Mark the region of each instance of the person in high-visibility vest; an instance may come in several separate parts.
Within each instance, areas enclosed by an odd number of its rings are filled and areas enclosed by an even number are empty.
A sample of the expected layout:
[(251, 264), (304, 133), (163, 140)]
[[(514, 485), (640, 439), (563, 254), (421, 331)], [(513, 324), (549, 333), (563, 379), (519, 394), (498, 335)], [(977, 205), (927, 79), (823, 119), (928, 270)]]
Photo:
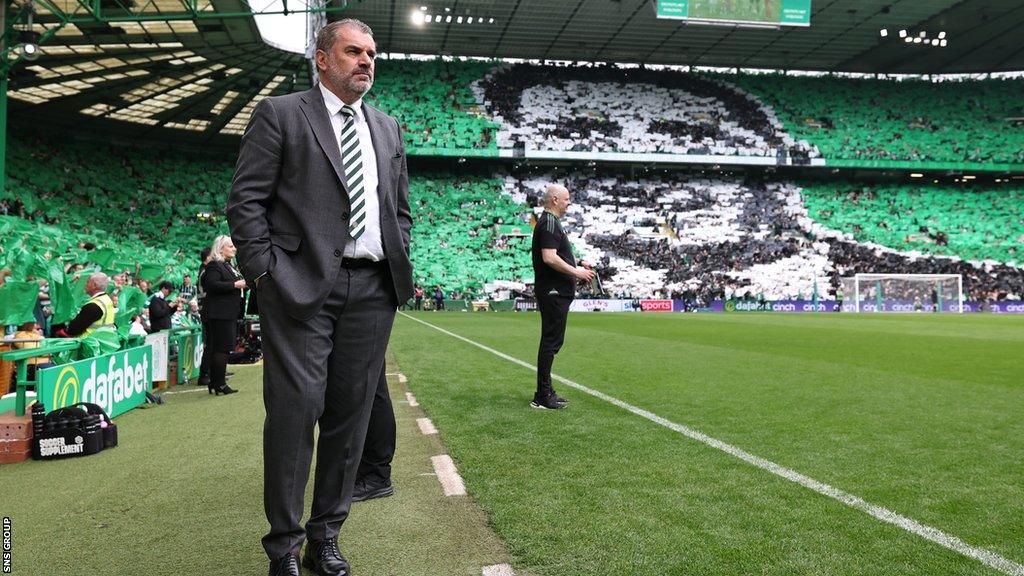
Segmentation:
[(116, 330), (115, 323), (116, 308), (110, 295), (106, 292), (109, 281), (108, 275), (101, 272), (93, 272), (89, 277), (85, 286), (85, 291), (90, 297), (76, 316), (68, 324), (64, 331), (64, 335), (71, 337), (88, 336), (99, 330)]

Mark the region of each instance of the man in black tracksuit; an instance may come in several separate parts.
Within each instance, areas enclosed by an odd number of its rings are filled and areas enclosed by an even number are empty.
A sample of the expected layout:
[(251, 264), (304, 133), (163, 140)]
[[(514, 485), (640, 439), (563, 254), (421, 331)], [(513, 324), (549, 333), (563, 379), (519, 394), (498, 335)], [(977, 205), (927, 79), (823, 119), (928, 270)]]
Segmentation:
[(575, 293), (576, 280), (593, 281), (594, 273), (584, 261), (578, 266), (571, 249), (571, 245), (560, 224), (570, 202), (569, 192), (563, 185), (548, 185), (543, 198), (544, 211), (538, 220), (533, 235), (532, 256), (535, 279), (535, 293), (542, 322), (537, 364), (537, 390), (531, 404), (533, 408), (550, 409), (564, 408), (567, 402), (554, 392), (551, 382), (551, 368), (555, 356), (563, 344), (568, 312)]

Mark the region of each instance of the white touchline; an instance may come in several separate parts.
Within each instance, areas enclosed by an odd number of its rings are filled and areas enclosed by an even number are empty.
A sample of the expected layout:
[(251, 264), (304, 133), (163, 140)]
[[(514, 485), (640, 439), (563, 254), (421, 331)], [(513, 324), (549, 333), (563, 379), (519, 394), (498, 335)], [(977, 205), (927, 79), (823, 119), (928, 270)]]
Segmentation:
[(438, 455), (431, 458), (432, 465), (442, 486), (443, 492), (445, 496), (458, 496), (467, 494), (463, 481), (458, 473), (454, 463), (449, 455)]
[[(795, 471), (757, 456), (686, 426), (672, 422), (658, 415), (552, 373), (552, 378), (580, 391), (610, 403), (629, 412), (731, 455), (757, 467), (862, 511), (884, 522), (894, 525), (955, 552), (976, 560), (1004, 574), (1011, 576), (1024, 576), (1024, 566), (989, 550), (969, 545), (959, 538), (882, 507), (870, 503), (855, 495), (848, 493)], [(404, 313), (400, 312), (402, 316), (472, 345), (530, 370), (536, 370), (535, 366), (494, 349)]]
[(194, 388), (187, 390), (170, 390), (162, 393), (161, 395), (172, 395), (192, 393), (199, 392), (208, 392), (208, 388)]
[(516, 576), (512, 568), (509, 564), (497, 564), (495, 565), (485, 566), (482, 570), (482, 576)]
[(427, 435), (433, 435), (438, 433), (437, 429), (429, 418), (418, 418), (416, 421), (419, 428), (422, 434)]
[(409, 391), (405, 393), (409, 406), (414, 407), (420, 406), (419, 405), (419, 404), (415, 398)]

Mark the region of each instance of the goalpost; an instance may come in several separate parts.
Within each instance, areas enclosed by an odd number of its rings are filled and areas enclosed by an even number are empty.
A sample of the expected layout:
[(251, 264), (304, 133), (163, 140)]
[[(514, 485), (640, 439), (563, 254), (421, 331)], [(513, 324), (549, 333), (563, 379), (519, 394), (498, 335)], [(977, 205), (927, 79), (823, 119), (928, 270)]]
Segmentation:
[(963, 313), (963, 286), (962, 275), (956, 274), (857, 274), (852, 277), (842, 279), (842, 289), (849, 301), (843, 305), (843, 311), (852, 312), (883, 312), (912, 313), (916, 312), (941, 313)]

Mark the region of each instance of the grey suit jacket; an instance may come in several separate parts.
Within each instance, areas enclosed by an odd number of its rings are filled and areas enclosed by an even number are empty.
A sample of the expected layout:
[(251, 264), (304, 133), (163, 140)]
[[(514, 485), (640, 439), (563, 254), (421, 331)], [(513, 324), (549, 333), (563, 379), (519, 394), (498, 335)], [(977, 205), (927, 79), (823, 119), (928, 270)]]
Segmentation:
[[(319, 87), (307, 91), (264, 99), (257, 105), (242, 140), (227, 207), (227, 217), (241, 272), (249, 283), (267, 271), (291, 316), (301, 320), (311, 318), (322, 306), (338, 274), (343, 252), (349, 237), (349, 205), (340, 152)], [(377, 161), (381, 235), (397, 302), (404, 302), (412, 296), (413, 287), (409, 248), (412, 221), (409, 207), (407, 161), (397, 120), (363, 103)]]

